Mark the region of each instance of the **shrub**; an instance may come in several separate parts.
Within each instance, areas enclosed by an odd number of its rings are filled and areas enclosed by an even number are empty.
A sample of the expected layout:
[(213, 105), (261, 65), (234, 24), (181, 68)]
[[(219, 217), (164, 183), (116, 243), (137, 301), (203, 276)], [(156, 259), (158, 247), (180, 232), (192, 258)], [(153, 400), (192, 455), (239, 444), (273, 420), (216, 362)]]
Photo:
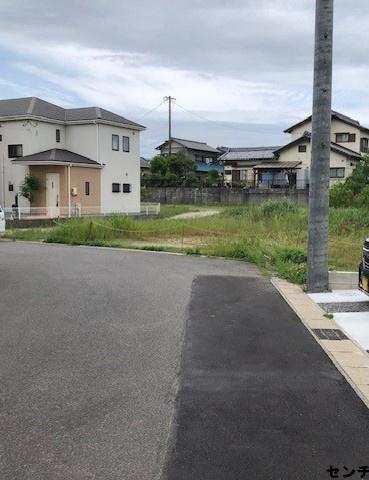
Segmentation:
[(293, 213), (297, 211), (297, 206), (289, 201), (288, 199), (284, 198), (280, 200), (270, 200), (263, 203), (260, 207), (261, 211), (263, 215), (269, 217), (275, 215), (280, 216), (289, 213)]

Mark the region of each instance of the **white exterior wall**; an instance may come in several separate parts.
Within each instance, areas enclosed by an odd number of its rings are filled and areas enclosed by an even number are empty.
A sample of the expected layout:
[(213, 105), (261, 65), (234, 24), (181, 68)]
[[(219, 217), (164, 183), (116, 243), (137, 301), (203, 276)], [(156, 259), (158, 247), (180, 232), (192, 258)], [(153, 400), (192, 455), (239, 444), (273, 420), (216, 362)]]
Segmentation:
[[(101, 172), (101, 189), (102, 209), (103, 213), (116, 212), (120, 212), (139, 213), (140, 207), (140, 132), (122, 127), (100, 124), (99, 127), (99, 141), (100, 161), (105, 165)], [(112, 183), (120, 183), (122, 191), (122, 183), (131, 184), (131, 193), (112, 193)], [(128, 136), (130, 139), (130, 152), (123, 152), (122, 143), (122, 136)], [(112, 134), (119, 135), (119, 151), (112, 150)]]
[[(331, 141), (336, 143), (336, 133), (352, 133), (356, 135), (356, 142), (346, 142), (338, 143), (341, 145), (359, 153), (360, 153), (360, 138), (366, 135), (362, 134), (359, 128), (341, 121), (333, 118), (331, 126)], [(311, 133), (312, 127), (311, 120), (298, 127), (292, 131), (291, 136), (291, 141), (297, 140), (297, 139), (302, 137), (306, 131)]]
[[(300, 145), (307, 145), (307, 152), (298, 152), (298, 144), (290, 146), (289, 148), (280, 153), (279, 160), (283, 162), (288, 161), (299, 161), (301, 164), (297, 173), (297, 186), (301, 188), (304, 182), (309, 183), (309, 177), (311, 158), (311, 142), (301, 142)], [(335, 183), (343, 181), (349, 176), (351, 176), (356, 163), (349, 158), (347, 158), (343, 155), (333, 151), (331, 151), (330, 158), (330, 167), (333, 168), (345, 167), (345, 177), (341, 179), (331, 179), (330, 183), (331, 187)]]
[[(5, 207), (10, 207), (15, 201), (15, 197), (28, 171), (28, 167), (12, 164), (8, 156), (8, 145), (23, 144), (23, 155), (28, 155), (53, 148), (65, 148), (65, 126), (54, 123), (32, 120), (21, 120), (19, 121), (1, 121), (0, 133), (2, 137), (0, 144), (0, 203)], [(19, 206), (28, 206), (29, 202), (24, 198), (19, 196)], [(56, 142), (56, 129), (60, 129), (61, 139), (60, 143)], [(9, 183), (14, 184), (14, 191), (9, 193)]]
[(92, 159), (93, 160), (98, 161), (97, 146), (97, 128), (96, 124), (76, 124), (72, 125), (66, 125), (66, 138), (65, 149)]

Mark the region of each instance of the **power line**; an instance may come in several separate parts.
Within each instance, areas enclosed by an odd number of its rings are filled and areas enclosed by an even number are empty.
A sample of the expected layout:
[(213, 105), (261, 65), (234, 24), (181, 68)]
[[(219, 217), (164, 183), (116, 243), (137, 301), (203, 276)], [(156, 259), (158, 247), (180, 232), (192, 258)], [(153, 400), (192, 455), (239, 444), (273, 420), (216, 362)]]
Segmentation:
[(234, 129), (237, 128), (241, 130), (246, 133), (254, 133), (253, 131), (247, 130), (240, 125), (236, 122), (222, 122), (211, 120), (193, 111), (187, 109), (181, 105), (177, 103), (176, 101), (174, 105), (175, 105), (179, 107), (184, 111), (200, 119), (209, 123), (217, 125)]
[(162, 105), (167, 101), (165, 100), (162, 101), (162, 102), (153, 108), (144, 113), (143, 115), (138, 118), (141, 119), (154, 112), (155, 111)]

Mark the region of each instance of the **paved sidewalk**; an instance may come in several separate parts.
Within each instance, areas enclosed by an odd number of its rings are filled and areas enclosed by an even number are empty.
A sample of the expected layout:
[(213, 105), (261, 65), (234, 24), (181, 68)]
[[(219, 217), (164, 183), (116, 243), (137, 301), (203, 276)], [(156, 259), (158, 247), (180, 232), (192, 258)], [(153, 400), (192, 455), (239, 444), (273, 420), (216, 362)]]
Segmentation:
[(334, 319), (337, 324), (364, 349), (369, 351), (369, 296), (357, 288), (350, 290), (336, 290), (329, 292), (314, 294), (309, 294), (309, 297), (323, 309), (328, 312), (334, 315)]
[[(263, 279), (205, 276), (197, 279), (194, 283), (184, 346), (176, 420), (166, 472), (166, 480), (236, 480), (255, 479), (306, 480), (330, 478), (326, 470), (332, 465), (343, 468), (343, 465), (355, 467), (368, 464), (369, 442), (369, 411), (293, 311), (269, 282)], [(217, 294), (208, 296), (209, 289)]]

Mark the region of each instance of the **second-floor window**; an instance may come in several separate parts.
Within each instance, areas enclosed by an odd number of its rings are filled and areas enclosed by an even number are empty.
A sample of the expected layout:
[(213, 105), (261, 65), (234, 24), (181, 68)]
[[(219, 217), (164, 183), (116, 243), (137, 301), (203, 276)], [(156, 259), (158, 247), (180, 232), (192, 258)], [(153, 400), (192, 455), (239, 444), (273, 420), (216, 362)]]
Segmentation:
[(88, 196), (90, 195), (90, 182), (85, 182), (85, 195)]
[(337, 168), (330, 168), (330, 178), (344, 178), (345, 176), (345, 168), (343, 167), (339, 167)]
[(8, 157), (11, 158), (22, 157), (23, 155), (23, 146), (20, 144), (16, 144), (18, 145), (8, 145)]
[(112, 183), (112, 192), (115, 193), (119, 193), (120, 191), (120, 183)]
[(360, 144), (360, 148), (361, 152), (366, 153), (368, 153), (369, 149), (369, 139), (367, 138), (361, 138)]
[(117, 151), (119, 151), (119, 135), (113, 134), (112, 137), (112, 150)]
[(129, 152), (130, 150), (130, 138), (127, 136), (123, 136), (122, 139), (122, 144), (123, 152)]
[(299, 145), (298, 148), (298, 152), (306, 152), (307, 150), (307, 146), (305, 145)]
[(336, 143), (342, 143), (351, 142), (355, 142), (356, 140), (356, 134), (352, 133), (336, 133)]
[(60, 129), (56, 129), (56, 143), (60, 143)]

